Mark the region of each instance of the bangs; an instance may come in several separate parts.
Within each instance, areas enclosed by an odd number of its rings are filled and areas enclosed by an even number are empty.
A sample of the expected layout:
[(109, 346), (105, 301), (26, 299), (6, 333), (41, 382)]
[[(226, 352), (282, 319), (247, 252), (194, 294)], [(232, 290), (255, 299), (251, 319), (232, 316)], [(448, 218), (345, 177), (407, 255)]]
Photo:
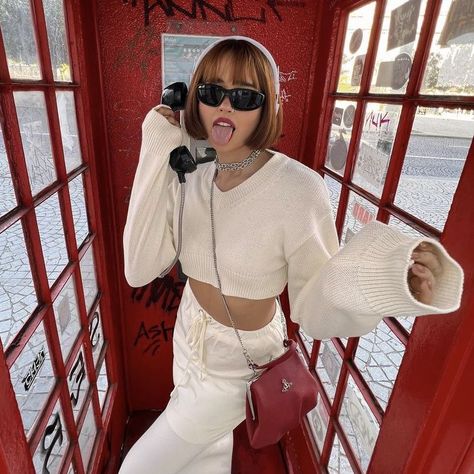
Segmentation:
[(215, 58), (211, 58), (203, 65), (202, 76), (198, 82), (215, 83), (222, 79), (222, 75), (223, 71), (229, 72), (233, 83), (237, 86), (252, 87), (258, 90), (262, 90), (262, 81), (258, 76), (254, 58), (243, 49), (238, 50), (227, 50), (223, 56), (216, 51)]

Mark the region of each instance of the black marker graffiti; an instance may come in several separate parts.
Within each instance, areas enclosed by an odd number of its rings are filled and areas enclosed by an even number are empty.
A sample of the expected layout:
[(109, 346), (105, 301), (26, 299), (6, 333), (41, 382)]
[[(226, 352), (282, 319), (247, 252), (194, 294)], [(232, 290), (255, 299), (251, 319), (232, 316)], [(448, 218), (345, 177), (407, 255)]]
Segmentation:
[(70, 397), (73, 407), (77, 405), (79, 397), (80, 388), (85, 377), (85, 367), (82, 352), (80, 352), (78, 357), (76, 361), (71, 370), (69, 377), (69, 381), (72, 381), (71, 386), (72, 390), (76, 389), (76, 393), (70, 393)]
[(44, 347), (42, 347), (39, 352), (32, 364), (26, 376), (22, 380), (25, 390), (28, 391), (31, 387), (44, 362), (45, 358), (45, 354)]
[[(226, 22), (254, 21), (266, 24), (266, 8), (269, 8), (279, 21), (282, 22), (282, 17), (277, 8), (279, 6), (292, 7), (296, 6), (300, 7), (305, 5), (305, 1), (286, 0), (288, 1), (276, 0), (266, 0), (266, 7), (260, 7), (260, 14), (255, 16), (237, 16), (234, 12), (234, 0), (226, 0), (223, 7), (216, 6), (211, 0), (181, 0), (181, 2), (174, 0), (143, 0), (144, 16), (144, 23), (147, 27), (150, 23), (150, 13), (158, 7), (169, 18), (181, 14), (190, 19), (197, 19), (199, 14), (201, 20), (208, 20), (208, 13), (215, 15)], [(134, 8), (138, 4), (137, 0), (122, 0), (122, 4), (129, 4)], [(182, 5), (188, 3), (188, 8)]]
[(153, 357), (160, 347), (161, 341), (168, 342), (172, 340), (172, 336), (174, 327), (167, 327), (164, 320), (159, 324), (153, 325), (147, 328), (144, 321), (141, 321), (137, 334), (134, 341), (133, 345), (135, 348), (142, 339), (145, 344), (149, 342), (143, 351), (143, 353), (147, 353), (151, 348), (151, 354)]
[[(42, 474), (50, 474), (50, 470), (48, 468), (48, 462), (54, 448), (57, 442), (59, 442), (59, 446), (61, 446), (63, 442), (63, 433), (61, 420), (58, 411), (54, 415), (54, 419), (52, 423), (47, 426), (43, 435), (41, 443), (41, 452), (46, 455), (43, 463)], [(54, 434), (49, 446), (46, 446), (46, 438)], [(56, 452), (60, 451), (56, 448)]]
[(90, 340), (92, 346), (94, 351), (99, 342), (101, 338), (101, 334), (99, 326), (99, 314), (96, 310), (89, 324)]
[(175, 282), (171, 276), (167, 275), (163, 278), (157, 278), (150, 283), (140, 288), (135, 288), (132, 292), (132, 300), (137, 301), (141, 301), (149, 288), (150, 290), (150, 294), (145, 304), (147, 308), (151, 305), (157, 303), (162, 297), (161, 309), (166, 312), (170, 312), (178, 308), (181, 297), (183, 286), (184, 288), (184, 282), (179, 281)]

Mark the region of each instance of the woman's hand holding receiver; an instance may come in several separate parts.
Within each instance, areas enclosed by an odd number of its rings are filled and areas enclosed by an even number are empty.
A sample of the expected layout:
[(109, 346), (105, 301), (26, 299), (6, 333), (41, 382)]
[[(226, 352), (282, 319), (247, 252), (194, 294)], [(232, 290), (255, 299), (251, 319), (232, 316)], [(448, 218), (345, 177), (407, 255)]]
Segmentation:
[(171, 124), (181, 128), (181, 126), (179, 122), (176, 118), (175, 114), (169, 106), (162, 104), (160, 104), (154, 108), (155, 111), (159, 113), (167, 119)]

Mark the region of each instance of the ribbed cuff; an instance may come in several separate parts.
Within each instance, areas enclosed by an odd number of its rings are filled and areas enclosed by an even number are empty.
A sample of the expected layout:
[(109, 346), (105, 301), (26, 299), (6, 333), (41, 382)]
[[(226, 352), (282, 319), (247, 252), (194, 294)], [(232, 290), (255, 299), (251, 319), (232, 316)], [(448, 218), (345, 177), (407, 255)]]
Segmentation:
[[(460, 306), (463, 284), (463, 270), (457, 262), (451, 258), (442, 245), (432, 239), (423, 237), (416, 239), (409, 237), (386, 225), (375, 221), (365, 226), (359, 233), (366, 233), (365, 237), (369, 243), (361, 262), (358, 272), (358, 280), (360, 289), (369, 304), (376, 313), (388, 316), (413, 316), (448, 313), (457, 310)], [(426, 305), (416, 300), (410, 292), (407, 281), (407, 276), (412, 252), (423, 241), (431, 243), (436, 247), (442, 268), (442, 273), (436, 277), (432, 305)]]
[(169, 153), (174, 149), (189, 142), (189, 140), (182, 129), (172, 124), (162, 115), (153, 109), (148, 112), (142, 124), (143, 138), (143, 143), (149, 151), (160, 154), (165, 153)]

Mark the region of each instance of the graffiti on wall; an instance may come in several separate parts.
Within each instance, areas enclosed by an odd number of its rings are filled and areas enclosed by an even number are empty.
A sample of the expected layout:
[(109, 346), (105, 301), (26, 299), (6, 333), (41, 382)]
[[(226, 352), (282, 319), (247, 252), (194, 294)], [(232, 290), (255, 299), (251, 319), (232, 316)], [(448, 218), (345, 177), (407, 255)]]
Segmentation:
[(158, 324), (147, 325), (145, 321), (141, 321), (132, 346), (135, 348), (140, 344), (143, 348), (143, 354), (144, 354), (150, 351), (150, 355), (154, 356), (159, 349), (162, 342), (171, 342), (173, 333), (174, 326), (167, 326), (166, 322), (163, 320)]
[[(279, 7), (286, 7), (301, 8), (305, 7), (306, 2), (302, 0), (266, 0), (261, 2), (264, 6), (255, 5), (254, 9), (245, 16), (236, 14), (234, 6), (234, 0), (229, 0), (218, 2), (211, 0), (143, 0), (143, 7), (144, 23), (147, 27), (150, 23), (151, 14), (156, 15), (163, 14), (169, 18), (173, 18), (178, 15), (182, 15), (189, 19), (201, 19), (207, 21), (217, 16), (221, 20), (225, 22), (232, 22), (253, 21), (265, 24), (267, 21), (267, 15), (271, 14), (281, 22), (283, 18)], [(141, 3), (137, 0), (122, 0), (122, 4), (126, 4), (136, 7)]]
[(280, 96), (283, 103), (287, 103), (291, 95), (289, 91), (288, 83), (296, 80), (297, 76), (297, 70), (293, 70), (287, 73), (280, 71)]
[(131, 296), (133, 301), (141, 302), (145, 302), (145, 307), (147, 308), (161, 301), (161, 310), (168, 313), (178, 308), (182, 293), (185, 283), (181, 281), (175, 281), (172, 276), (167, 275), (163, 278), (157, 278), (143, 287), (133, 289)]

